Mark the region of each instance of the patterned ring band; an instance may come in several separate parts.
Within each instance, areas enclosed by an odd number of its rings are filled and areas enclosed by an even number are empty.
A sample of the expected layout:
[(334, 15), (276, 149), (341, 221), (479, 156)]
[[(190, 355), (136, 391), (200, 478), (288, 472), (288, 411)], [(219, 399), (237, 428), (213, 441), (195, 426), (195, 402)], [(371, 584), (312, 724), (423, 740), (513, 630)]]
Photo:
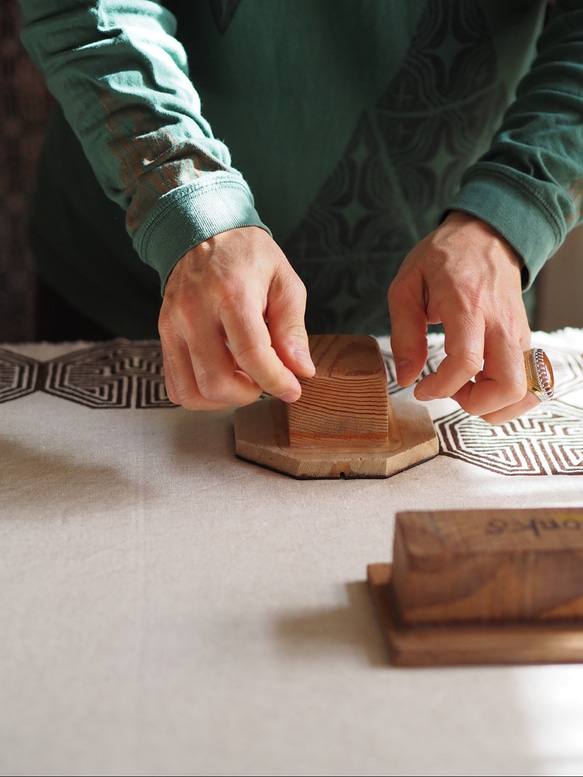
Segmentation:
[(554, 395), (554, 377), (551, 363), (543, 350), (539, 348), (534, 348), (524, 352), (525, 365), (527, 380), (527, 390), (533, 394), (542, 402), (548, 401), (552, 399)]

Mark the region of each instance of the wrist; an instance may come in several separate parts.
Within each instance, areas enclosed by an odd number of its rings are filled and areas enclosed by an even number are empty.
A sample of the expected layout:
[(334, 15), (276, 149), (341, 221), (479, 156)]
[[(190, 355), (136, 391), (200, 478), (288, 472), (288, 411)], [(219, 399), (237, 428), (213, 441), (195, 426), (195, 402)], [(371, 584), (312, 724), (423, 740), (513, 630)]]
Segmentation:
[(474, 233), (474, 239), (482, 241), (490, 242), (493, 249), (506, 255), (511, 262), (517, 267), (522, 274), (527, 273), (525, 263), (523, 258), (519, 253), (505, 237), (505, 236), (489, 223), (467, 212), (458, 210), (450, 210), (441, 224), (455, 230), (462, 229), (466, 231)]

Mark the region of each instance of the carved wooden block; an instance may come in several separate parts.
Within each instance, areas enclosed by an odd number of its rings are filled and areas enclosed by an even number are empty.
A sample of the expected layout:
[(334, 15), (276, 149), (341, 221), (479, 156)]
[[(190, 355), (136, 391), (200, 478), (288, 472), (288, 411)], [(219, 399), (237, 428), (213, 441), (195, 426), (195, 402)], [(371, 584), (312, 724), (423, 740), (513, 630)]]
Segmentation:
[(435, 456), (439, 449), (437, 437), (427, 409), (416, 403), (389, 399), (385, 366), (376, 340), (370, 337), (349, 335), (316, 335), (310, 337), (310, 348), (317, 372), (313, 378), (301, 379), (302, 397), (294, 404), (286, 404), (277, 399), (261, 400), (247, 407), (238, 408), (235, 413), (235, 431), (236, 453), (240, 457), (269, 468), (300, 478), (363, 477), (386, 477)]
[(579, 662), (583, 660), (583, 509), (540, 509), (536, 510), (511, 510), (403, 513), (396, 516), (393, 564), (375, 564), (368, 567), (369, 583), (386, 631), (393, 662), (400, 665), (539, 663)]
[(338, 441), (385, 441), (388, 435), (389, 409), (386, 372), (379, 346), (374, 338), (363, 336), (333, 337), (317, 335), (310, 338), (310, 349), (317, 373), (311, 379), (300, 379), (302, 394), (298, 402), (286, 405), (290, 440), (290, 445), (320, 444), (323, 440)]

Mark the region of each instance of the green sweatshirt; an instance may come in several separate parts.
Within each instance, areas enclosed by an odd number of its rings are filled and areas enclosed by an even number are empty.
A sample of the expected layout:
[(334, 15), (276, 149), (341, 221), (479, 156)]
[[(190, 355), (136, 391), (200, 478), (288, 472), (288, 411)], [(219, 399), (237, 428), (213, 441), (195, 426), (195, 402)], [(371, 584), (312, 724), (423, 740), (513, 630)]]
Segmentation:
[(545, 3), (538, 0), (178, 0), (159, 3), (148, 0), (21, 0), (23, 41), (42, 71), (59, 105), (45, 142), (31, 232), (42, 276), (91, 317), (113, 331), (130, 337), (155, 335), (160, 290), (178, 259), (195, 244), (230, 228), (255, 224), (270, 230), (308, 287), (308, 330), (383, 333), (389, 329), (386, 290), (406, 254), (452, 207), (472, 213), (495, 227), (523, 257), (527, 286), (581, 218), (583, 183), (583, 0), (559, 0), (542, 33)]

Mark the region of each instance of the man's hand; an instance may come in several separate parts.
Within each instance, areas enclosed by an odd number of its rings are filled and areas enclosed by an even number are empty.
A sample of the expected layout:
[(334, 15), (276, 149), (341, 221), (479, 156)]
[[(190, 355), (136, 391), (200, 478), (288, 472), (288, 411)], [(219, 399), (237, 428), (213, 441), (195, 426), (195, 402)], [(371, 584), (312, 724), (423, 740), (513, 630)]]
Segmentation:
[(167, 282), (159, 320), (167, 392), (170, 400), (187, 408), (209, 410), (252, 403), (264, 390), (288, 402), (297, 400), (302, 392), (296, 375), (311, 377), (314, 373), (304, 322), (306, 295), (305, 288), (282, 252), (265, 230), (257, 227), (245, 227), (224, 232), (190, 250), (176, 265)]
[(452, 212), (439, 228), (419, 243), (407, 257), (389, 290), (389, 304), (391, 319), (391, 340), (400, 386), (410, 385), (419, 377), (427, 358), (427, 325), (441, 323), (445, 332), (445, 358), (435, 372), (423, 378), (415, 389), (415, 397), (422, 400), (452, 397), (470, 414), (477, 415), (494, 424), (503, 423), (538, 405), (538, 399), (527, 392), (523, 352), (530, 348), (530, 331), (521, 295), (521, 262), (510, 245), (493, 229), (482, 221), (462, 212)]

